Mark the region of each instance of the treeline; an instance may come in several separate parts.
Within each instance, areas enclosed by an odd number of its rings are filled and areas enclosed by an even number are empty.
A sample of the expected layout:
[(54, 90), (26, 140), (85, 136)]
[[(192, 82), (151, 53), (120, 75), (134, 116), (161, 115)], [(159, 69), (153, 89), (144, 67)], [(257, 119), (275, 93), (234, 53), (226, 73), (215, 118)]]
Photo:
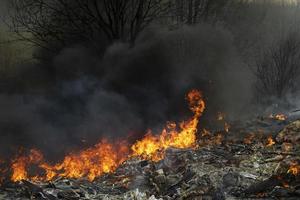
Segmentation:
[(84, 43), (91, 46), (99, 50), (99, 46), (96, 42), (106, 42), (106, 44), (110, 44), (114, 42), (127, 42), (133, 45), (139, 34), (152, 23), (167, 23), (168, 25), (183, 24), (193, 25), (205, 21), (216, 21), (222, 18), (221, 13), (225, 13), (225, 9), (232, 6), (229, 0), (191, 0), (187, 1), (179, 0), (174, 1), (162, 0), (109, 0), (100, 1), (98, 0), (35, 0), (14, 0), (11, 4), (11, 13), (10, 17), (12, 21), (11, 30), (20, 36), (22, 39), (30, 42), (41, 48), (54, 52), (68, 45), (76, 43)]
[[(127, 43), (129, 48), (133, 48), (137, 40), (144, 32), (152, 27), (164, 27), (170, 31), (178, 29), (184, 26), (196, 26), (206, 24), (228, 30), (232, 35), (236, 47), (242, 60), (250, 67), (255, 77), (255, 82), (254, 86), (257, 96), (262, 95), (281, 98), (288, 93), (298, 92), (296, 81), (299, 80), (299, 33), (297, 29), (299, 8), (296, 2), (291, 3), (286, 1), (260, 0), (125, 0), (29, 0), (14, 0), (10, 2), (9, 22), (10, 30), (21, 40), (35, 46), (34, 58), (44, 65), (48, 74), (56, 75), (49, 63), (63, 48), (79, 45), (84, 46), (101, 57), (109, 46), (114, 43)], [(0, 62), (2, 66), (8, 66), (9, 59), (12, 55), (2, 54)]]
[(126, 1), (122, 0), (101, 1), (97, 0), (13, 0), (10, 4), (10, 10), (11, 30), (23, 39), (32, 43), (39, 47), (52, 51), (56, 51), (67, 45), (80, 42), (85, 42), (97, 49), (100, 46), (94, 44), (99, 41), (103, 42), (104, 37), (106, 42), (111, 43), (118, 41), (123, 42), (127, 42), (133, 45), (139, 34), (151, 24), (156, 23), (172, 26), (187, 24), (188, 25), (194, 25), (203, 22), (213, 23), (222, 22), (229, 25), (238, 20), (244, 22), (243, 18), (248, 17), (261, 20), (264, 16), (267, 8), (277, 6), (283, 7), (296, 5), (283, 3), (288, 1), (278, 1), (282, 4), (275, 4), (273, 0), (185, 0), (130, 0)]

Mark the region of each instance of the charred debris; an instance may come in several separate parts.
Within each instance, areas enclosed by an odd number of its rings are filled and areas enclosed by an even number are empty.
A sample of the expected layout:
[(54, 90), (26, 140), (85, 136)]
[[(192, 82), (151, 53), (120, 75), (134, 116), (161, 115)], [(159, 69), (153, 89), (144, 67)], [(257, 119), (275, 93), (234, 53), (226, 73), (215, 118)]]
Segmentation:
[(294, 115), (291, 120), (283, 115), (274, 115), (266, 117), (260, 117), (243, 123), (239, 122), (231, 122), (229, 128), (229, 123), (224, 121), (223, 117), (219, 117), (220, 122), (226, 126), (214, 131), (203, 130), (198, 132), (199, 137), (196, 148), (187, 148), (183, 149), (173, 148), (167, 148), (164, 159), (156, 162), (135, 157), (127, 160), (118, 167), (114, 172), (105, 174), (91, 182), (85, 178), (75, 179), (61, 177), (51, 181), (36, 182), (27, 180), (17, 182), (3, 181), (0, 190), (0, 199), (48, 199), (52, 200), (61, 199), (123, 199), (152, 200), (159, 199), (163, 200), (176, 199), (291, 199), (300, 199), (300, 154), (299, 150), (300, 144), (300, 122)]

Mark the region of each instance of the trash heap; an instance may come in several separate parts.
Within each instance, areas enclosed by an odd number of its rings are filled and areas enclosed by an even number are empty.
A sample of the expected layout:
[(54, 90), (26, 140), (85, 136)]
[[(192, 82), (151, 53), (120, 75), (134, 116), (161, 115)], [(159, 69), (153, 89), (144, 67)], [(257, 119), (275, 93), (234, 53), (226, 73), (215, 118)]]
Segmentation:
[(56, 200), (60, 199), (73, 200), (95, 199), (112, 200), (125, 199), (132, 200), (169, 200), (176, 199), (180, 200), (211, 199), (221, 200), (226, 199), (247, 199), (251, 198), (270, 199), (300, 199), (300, 119), (292, 122), (266, 118), (258, 118), (244, 123), (238, 122), (232, 123), (229, 131), (221, 131), (215, 130), (208, 133), (206, 132), (199, 133), (199, 140), (197, 148), (191, 149), (179, 149), (171, 148), (167, 150), (165, 158), (158, 162), (154, 162), (137, 158), (130, 159), (123, 163), (114, 173), (106, 174), (92, 182), (85, 179), (70, 179), (60, 178), (50, 182), (31, 182), (26, 180), (16, 183), (4, 181), (0, 187), (0, 199), (10, 200), (43, 199)]

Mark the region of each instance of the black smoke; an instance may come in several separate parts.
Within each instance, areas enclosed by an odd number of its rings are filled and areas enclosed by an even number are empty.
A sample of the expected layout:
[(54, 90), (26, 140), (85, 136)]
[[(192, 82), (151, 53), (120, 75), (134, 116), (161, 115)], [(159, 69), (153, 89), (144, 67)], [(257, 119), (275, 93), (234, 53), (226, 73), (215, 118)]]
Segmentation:
[[(222, 111), (239, 117), (244, 111), (244, 107), (250, 100), (252, 79), (247, 67), (243, 63), (235, 46), (233, 35), (226, 28), (203, 24), (191, 27), (184, 26), (175, 30), (168, 30), (161, 27), (153, 26), (147, 29), (138, 39), (134, 48), (121, 42), (110, 45), (101, 56), (80, 44), (65, 48), (57, 55), (45, 64), (39, 63), (30, 65), (27, 72), (21, 76), (25, 79), (36, 79), (45, 80), (46, 84), (42, 87), (35, 87), (10, 94), (4, 93), (0, 96), (0, 142), (2, 155), (7, 155), (20, 147), (29, 148), (40, 148), (44, 152), (53, 157), (94, 144), (103, 137), (112, 139), (121, 138), (135, 139), (142, 136), (149, 128), (158, 132), (167, 121), (180, 121), (191, 115), (185, 100), (185, 93), (194, 88), (202, 91), (207, 103), (207, 109), (203, 121), (215, 116), (216, 111)], [(45, 75), (50, 68), (55, 78), (48, 79)]]

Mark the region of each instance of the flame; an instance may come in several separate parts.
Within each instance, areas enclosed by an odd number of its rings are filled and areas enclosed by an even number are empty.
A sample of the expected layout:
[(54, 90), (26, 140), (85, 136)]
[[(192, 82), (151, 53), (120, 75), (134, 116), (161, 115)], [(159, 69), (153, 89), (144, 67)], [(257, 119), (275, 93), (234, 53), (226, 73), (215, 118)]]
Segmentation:
[(194, 116), (190, 120), (184, 121), (179, 125), (179, 132), (176, 128), (176, 124), (172, 123), (172, 126), (168, 126), (167, 128), (163, 130), (161, 134), (155, 137), (150, 131), (146, 136), (146, 137), (136, 143), (132, 146), (133, 156), (139, 156), (145, 159), (150, 159), (154, 161), (161, 160), (164, 156), (166, 149), (170, 147), (181, 148), (185, 148), (194, 147), (196, 143), (196, 135), (199, 118), (202, 114), (205, 108), (205, 104), (203, 100), (202, 96), (200, 92), (196, 90), (192, 90), (187, 96), (187, 100), (189, 101), (190, 110), (194, 112)]
[[(107, 140), (104, 139), (99, 143), (92, 147), (77, 153), (72, 153), (68, 155), (59, 163), (52, 165), (45, 161), (42, 154), (37, 150), (31, 150), (28, 156), (20, 156), (13, 160), (11, 165), (12, 173), (11, 180), (15, 182), (23, 180), (41, 181), (46, 180), (52, 180), (57, 177), (80, 178), (88, 177), (88, 180), (92, 181), (103, 174), (112, 172), (127, 159), (134, 156), (137, 156), (143, 159), (148, 159), (154, 161), (158, 161), (164, 158), (166, 150), (171, 147), (180, 148), (191, 148), (196, 147), (196, 135), (199, 118), (202, 114), (205, 108), (205, 104), (201, 93), (197, 90), (193, 90), (188, 93), (186, 99), (188, 100), (190, 109), (194, 114), (192, 118), (182, 122), (178, 125), (173, 122), (169, 122), (159, 135), (155, 135), (150, 131), (140, 140), (135, 143), (129, 148), (126, 141), (111, 143)], [(31, 167), (37, 167), (43, 170), (43, 174), (32, 176), (29, 172)]]
[(230, 123), (229, 125), (226, 121), (224, 124), (224, 129), (228, 134), (230, 127)]
[(204, 132), (202, 133), (202, 137), (198, 142), (198, 146), (202, 147), (206, 146), (204, 147), (209, 147), (213, 146), (220, 145), (223, 143), (224, 138), (224, 134), (220, 133), (211, 134), (210, 132), (205, 129), (204, 130), (208, 132)]
[(87, 177), (91, 181), (104, 173), (108, 173), (114, 171), (123, 161), (124, 163), (128, 151), (127, 146), (123, 144), (114, 145), (110, 144), (107, 140), (103, 140), (93, 147), (83, 151), (78, 154), (72, 154), (65, 157), (62, 163), (55, 165), (52, 169), (45, 165), (45, 169), (47, 169), (47, 180), (52, 179), (56, 172), (63, 170), (63, 172), (59, 176), (67, 177), (72, 178), (76, 178)]
[(275, 114), (271, 114), (270, 113), (269, 118), (278, 120), (279, 121), (283, 121), (287, 120), (287, 116), (284, 114), (277, 114), (273, 115)]
[[(28, 175), (27, 167), (31, 165), (35, 165), (39, 163), (42, 159), (43, 161), (43, 156), (41, 152), (35, 149), (31, 149), (33, 150), (30, 150), (30, 153), (28, 157), (24, 156), (21, 156), (13, 160), (12, 164), (12, 168), (13, 172), (11, 179), (16, 182), (17, 181), (25, 180), (29, 178)], [(34, 179), (37, 179), (37, 177), (34, 177)]]
[(300, 165), (297, 161), (293, 161), (290, 166), (288, 172), (288, 173), (292, 174), (296, 176), (300, 174)]
[[(17, 158), (12, 165), (12, 175), (11, 180), (15, 182), (23, 180), (31, 180), (35, 181), (44, 180), (52, 180), (55, 176), (62, 177), (76, 178), (87, 177), (91, 181), (104, 173), (108, 173), (113, 171), (125, 160), (127, 152), (128, 152), (127, 145), (123, 144), (112, 145), (105, 140), (103, 140), (93, 147), (80, 152), (76, 154), (71, 154), (65, 157), (63, 161), (53, 166), (45, 162), (42, 155), (39, 151), (35, 150), (31, 150), (29, 157), (29, 159), (24, 156)], [(45, 176), (29, 176), (28, 172), (28, 168), (32, 166), (32, 165), (36, 165), (45, 171)]]
[(273, 140), (272, 136), (269, 136), (267, 139), (266, 147), (270, 147), (274, 145), (275, 143), (274, 138)]

